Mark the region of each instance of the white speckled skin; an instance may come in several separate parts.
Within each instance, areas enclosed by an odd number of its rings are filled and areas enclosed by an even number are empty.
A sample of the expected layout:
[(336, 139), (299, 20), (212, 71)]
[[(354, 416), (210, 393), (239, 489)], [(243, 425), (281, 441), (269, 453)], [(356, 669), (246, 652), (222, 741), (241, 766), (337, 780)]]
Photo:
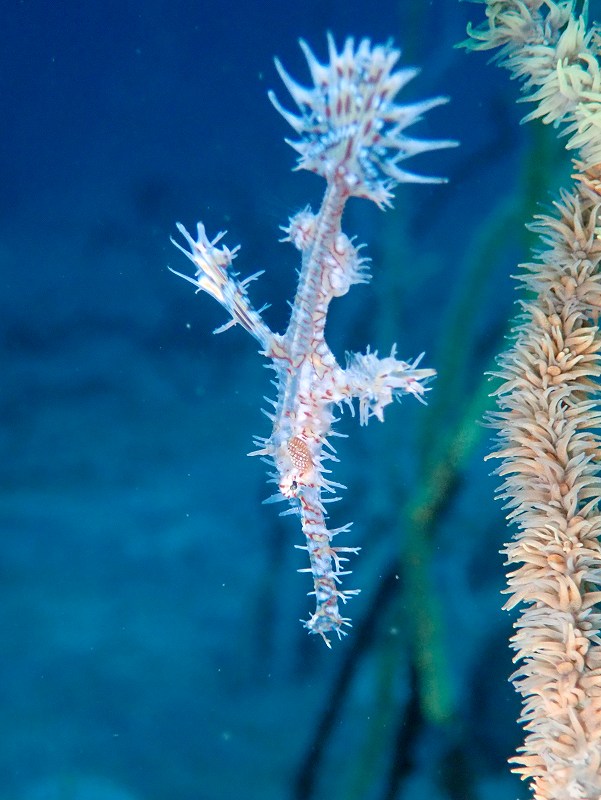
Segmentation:
[(252, 454), (264, 456), (276, 469), (270, 476), (279, 490), (269, 501), (288, 499), (301, 519), (313, 580), (317, 608), (305, 625), (311, 632), (320, 634), (329, 647), (328, 631), (342, 635), (350, 621), (341, 616), (338, 604), (359, 591), (339, 589), (346, 553), (356, 553), (358, 549), (332, 546), (333, 535), (347, 531), (350, 525), (334, 530), (327, 530), (323, 493), (332, 495), (340, 485), (328, 479), (324, 461), (337, 460), (327, 435), (333, 435), (334, 406), (359, 400), (360, 424), (365, 424), (371, 415), (383, 420), (383, 408), (396, 397), (409, 392), (421, 400), (433, 369), (418, 369), (419, 358), (412, 363), (396, 360), (394, 347), (389, 357), (379, 358), (375, 352), (349, 355), (346, 368), (340, 366), (323, 338), (330, 300), (345, 294), (352, 284), (369, 281), (368, 261), (340, 228), (345, 203), (351, 195), (371, 200), (381, 207), (391, 204), (392, 190), (398, 182), (440, 182), (438, 178), (424, 178), (399, 169), (398, 162), (416, 153), (453, 145), (450, 141), (422, 141), (405, 136), (403, 130), (418, 119), (424, 111), (445, 101), (443, 97), (406, 106), (393, 103), (397, 91), (417, 73), (413, 68), (392, 72), (400, 53), (388, 46), (373, 46), (363, 39), (356, 49), (352, 39), (348, 39), (339, 53), (329, 36), (329, 64), (322, 65), (302, 41), (314, 85), (309, 89), (295, 82), (276, 60), (278, 70), (300, 111), (298, 116), (284, 109), (271, 92), (270, 99), (301, 139), (290, 143), (299, 153), (298, 167), (324, 176), (328, 187), (317, 215), (306, 208), (294, 216), (285, 230), (287, 239), (302, 253), (302, 266), (289, 324), (285, 334), (272, 333), (248, 299), (245, 287), (256, 275), (240, 282), (230, 266), (238, 248), (216, 247), (223, 234), (209, 241), (200, 223), (196, 241), (179, 225), (190, 249), (177, 245), (196, 265), (195, 277), (181, 276), (210, 294), (227, 309), (232, 318), (220, 331), (239, 323), (258, 340), (276, 375), (277, 396), (273, 412), (265, 412), (274, 425), (270, 437), (256, 439), (258, 449)]

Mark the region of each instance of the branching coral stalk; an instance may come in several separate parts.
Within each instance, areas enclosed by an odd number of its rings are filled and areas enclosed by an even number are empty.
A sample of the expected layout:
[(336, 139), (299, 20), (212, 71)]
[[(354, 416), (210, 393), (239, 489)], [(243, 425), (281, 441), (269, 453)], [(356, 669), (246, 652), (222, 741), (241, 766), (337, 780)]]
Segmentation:
[(533, 779), (534, 796), (542, 800), (577, 798), (600, 799), (601, 787), (601, 614), (594, 608), (601, 595), (595, 588), (601, 582), (601, 518), (597, 507), (601, 486), (598, 463), (601, 438), (593, 431), (601, 422), (597, 401), (601, 337), (593, 320), (599, 308), (601, 245), (597, 217), (600, 203), (586, 193), (563, 194), (556, 206), (558, 217), (539, 216), (536, 227), (549, 245), (527, 269), (525, 281), (536, 297), (531, 303), (524, 303), (514, 346), (500, 358), (502, 384), (497, 393), (501, 410), (494, 418), (500, 432), (500, 447), (493, 455), (504, 460), (497, 472), (505, 479), (500, 492), (518, 529), (515, 539), (507, 545), (509, 609), (520, 603), (525, 606), (511, 641), (521, 664), (511, 679), (525, 701), (521, 719), (528, 733), (520, 755), (513, 759), (521, 776)]
[(600, 800), (601, 791), (601, 614), (597, 606), (601, 598), (601, 517), (598, 506), (601, 493), (599, 461), (601, 452), (599, 393), (601, 338), (597, 324), (601, 307), (601, 191), (601, 91), (598, 31), (575, 13), (575, 3), (534, 0), (488, 0), (486, 24), (470, 31), (472, 49), (502, 48), (496, 57), (522, 81), (526, 100), (537, 104), (527, 117), (555, 125), (568, 137), (566, 147), (578, 154), (576, 182), (571, 191), (562, 191), (551, 214), (538, 216), (531, 228), (541, 236), (542, 246), (520, 279), (533, 298), (523, 303), (512, 347), (499, 359), (502, 383), (497, 392), (499, 410), (492, 419), (499, 432), (499, 446), (492, 456), (503, 460), (497, 471), (505, 480), (499, 492), (518, 531), (507, 547), (509, 608), (523, 607), (511, 642), (519, 665), (511, 680), (524, 699), (521, 720), (528, 735), (513, 761), (521, 778), (530, 779), (536, 800)]
[(599, 62), (600, 31), (595, 25), (588, 27), (585, 16), (576, 16), (574, 0), (555, 2), (548, 0), (483, 0), (486, 4), (487, 23), (476, 28), (467, 27), (471, 38), (465, 44), (473, 50), (499, 49), (495, 58), (522, 82), (523, 101), (536, 103), (535, 107), (523, 120), (541, 119), (544, 123), (563, 127), (562, 134), (569, 136), (565, 149), (579, 151), (581, 159), (587, 169), (601, 163), (601, 70)]

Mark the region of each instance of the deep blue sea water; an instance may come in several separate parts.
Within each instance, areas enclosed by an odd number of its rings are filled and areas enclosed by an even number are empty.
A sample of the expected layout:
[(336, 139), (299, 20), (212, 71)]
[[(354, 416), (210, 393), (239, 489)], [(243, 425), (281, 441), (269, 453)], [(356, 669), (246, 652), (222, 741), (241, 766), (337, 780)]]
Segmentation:
[[(12, 0), (2, 3), (0, 171), (0, 800), (505, 800), (527, 795), (504, 763), (519, 742), (518, 703), (509, 686), (511, 617), (501, 612), (503, 511), (493, 500), (489, 432), (479, 423), (487, 406), (482, 379), (507, 334), (516, 296), (511, 276), (528, 254), (524, 223), (553, 198), (570, 167), (548, 131), (518, 125), (525, 108), (515, 105), (517, 86), (484, 55), (457, 50), (469, 20), (482, 19), (481, 6), (449, 0), (306, 0), (302, 3), (160, 0), (91, 2)], [(402, 63), (423, 68), (401, 97), (409, 101), (442, 93), (452, 99), (414, 127), (417, 136), (458, 139), (462, 146), (417, 158), (410, 168), (449, 177), (448, 185), (401, 186), (394, 209), (384, 214), (360, 200), (350, 203), (344, 229), (367, 243), (375, 280), (334, 304), (327, 334), (336, 355), (371, 346), (409, 358), (426, 351), (425, 363), (440, 370), (425, 407), (408, 398), (363, 430), (346, 412), (335, 478), (349, 487), (331, 513), (334, 525), (356, 521), (343, 544), (362, 547), (346, 585), (363, 590), (347, 607), (356, 627), (329, 651), (300, 625), (311, 609), (298, 524), (260, 501), (270, 493), (260, 460), (246, 458), (254, 435), (268, 435), (262, 397), (272, 390), (254, 341), (239, 327), (215, 337), (210, 332), (227, 320), (221, 307), (167, 271), (187, 269), (185, 260), (168, 241), (178, 220), (190, 228), (201, 218), (211, 234), (227, 227), (229, 245), (243, 245), (236, 264), (242, 274), (266, 270), (250, 292), (274, 329), (285, 328), (296, 279), (297, 252), (278, 241), (289, 216), (309, 203), (316, 209), (324, 186), (317, 176), (292, 172), (294, 153), (282, 140), (290, 133), (267, 99), (270, 88), (290, 107), (272, 60), (276, 54), (299, 81), (308, 80), (299, 36), (325, 60), (327, 30), (341, 43), (347, 35), (395, 42), (403, 51)], [(416, 547), (410, 510), (427, 503), (430, 486), (440, 497), (419, 542), (427, 578), (409, 593)], [(415, 632), (416, 613), (434, 607), (434, 649), (423, 652)], [(465, 424), (474, 440), (466, 456), (457, 456), (458, 429)], [(442, 465), (450, 468), (442, 489), (433, 476)]]

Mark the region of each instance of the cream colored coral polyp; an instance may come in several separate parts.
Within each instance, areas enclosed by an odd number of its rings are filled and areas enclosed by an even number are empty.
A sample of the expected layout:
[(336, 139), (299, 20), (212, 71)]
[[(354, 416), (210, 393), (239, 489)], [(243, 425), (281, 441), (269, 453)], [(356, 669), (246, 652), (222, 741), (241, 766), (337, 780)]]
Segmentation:
[(570, 191), (562, 190), (553, 215), (539, 215), (531, 227), (541, 236), (542, 248), (519, 278), (535, 298), (523, 304), (512, 347), (501, 356), (499, 376), (503, 382), (496, 392), (499, 410), (492, 418), (498, 430), (498, 446), (492, 456), (503, 461), (497, 472), (505, 479), (498, 495), (506, 502), (509, 521), (516, 526), (513, 540), (504, 547), (509, 568), (506, 609), (522, 606), (511, 642), (518, 668), (511, 678), (524, 703), (520, 719), (526, 731), (525, 743), (511, 761), (522, 778), (530, 780), (535, 800), (601, 800), (601, 614), (597, 606), (601, 598), (600, 495), (601, 414), (599, 404), (601, 338), (596, 324), (601, 306), (601, 232), (599, 212), (601, 193), (601, 75), (599, 60), (599, 32), (578, 14), (572, 0), (487, 0), (487, 23), (470, 30), (470, 49), (499, 49), (499, 61), (521, 80), (525, 99), (535, 105), (525, 120), (540, 120), (563, 130), (567, 149), (577, 153), (575, 184)]

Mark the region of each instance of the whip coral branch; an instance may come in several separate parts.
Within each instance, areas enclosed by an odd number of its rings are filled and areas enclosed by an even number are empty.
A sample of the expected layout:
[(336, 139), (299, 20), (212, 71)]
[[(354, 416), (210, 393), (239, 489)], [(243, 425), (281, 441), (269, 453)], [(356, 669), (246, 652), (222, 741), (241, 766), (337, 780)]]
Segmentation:
[(513, 760), (523, 778), (532, 778), (535, 798), (599, 798), (601, 794), (601, 614), (595, 607), (601, 598), (598, 588), (601, 578), (601, 518), (597, 507), (601, 490), (599, 471), (601, 413), (596, 402), (599, 388), (601, 337), (591, 318), (599, 312), (601, 246), (598, 216), (600, 199), (564, 193), (556, 205), (558, 217), (539, 217), (536, 227), (550, 246), (540, 253), (524, 282), (537, 294), (533, 303), (524, 303), (514, 347), (500, 358), (502, 384), (497, 393), (501, 410), (494, 417), (501, 444), (493, 456), (504, 460), (497, 473), (505, 478), (499, 494), (511, 510), (508, 518), (519, 526), (515, 540), (506, 546), (510, 598), (504, 608), (526, 604), (511, 641), (520, 665), (511, 680), (525, 699), (521, 720), (528, 732), (521, 754)]
[(353, 284), (369, 281), (368, 261), (341, 228), (342, 213), (349, 197), (365, 198), (383, 207), (391, 205), (394, 187), (400, 182), (438, 182), (442, 179), (419, 176), (401, 169), (400, 163), (413, 155), (456, 144), (446, 140), (420, 140), (407, 135), (405, 130), (431, 108), (446, 101), (444, 97), (404, 106), (395, 102), (396, 93), (417, 74), (415, 69), (393, 70), (401, 53), (389, 46), (373, 46), (366, 38), (357, 45), (349, 37), (339, 52), (331, 36), (328, 41), (329, 62), (322, 64), (302, 41), (313, 85), (307, 88), (293, 80), (276, 59), (276, 67), (297, 108), (297, 112), (286, 111), (272, 92), (268, 97), (299, 138), (289, 142), (299, 155), (297, 168), (311, 171), (326, 179), (326, 192), (317, 214), (307, 208), (293, 216), (285, 229), (286, 237), (301, 253), (302, 264), (289, 326), (284, 334), (272, 333), (247, 296), (247, 286), (259, 273), (241, 281), (231, 267), (237, 251), (221, 244), (222, 233), (210, 241), (200, 223), (196, 240), (179, 224), (188, 248), (175, 243), (195, 265), (195, 277), (181, 276), (216, 299), (232, 317), (219, 331), (239, 324), (257, 339), (275, 374), (276, 399), (267, 415), (274, 425), (270, 436), (257, 439), (254, 454), (262, 456), (273, 467), (269, 477), (279, 490), (268, 501), (287, 500), (300, 518), (310, 565), (317, 608), (304, 626), (330, 644), (326, 634), (332, 631), (341, 636), (350, 622), (338, 608), (358, 591), (339, 588), (348, 556), (358, 549), (332, 545), (334, 534), (345, 532), (349, 526), (328, 530), (324, 505), (341, 485), (331, 480), (323, 462), (337, 460), (330, 442), (335, 408), (358, 400), (362, 425), (373, 415), (382, 421), (384, 407), (405, 393), (422, 399), (434, 370), (418, 366), (421, 359), (403, 361), (396, 358), (394, 347), (388, 357), (379, 358), (376, 352), (349, 355), (346, 367), (340, 367), (323, 337), (330, 301), (345, 294)]
[(601, 306), (601, 163), (601, 89), (598, 30), (575, 14), (575, 3), (534, 0), (488, 0), (486, 24), (470, 31), (472, 49), (502, 48), (496, 57), (524, 82), (525, 99), (537, 104), (526, 119), (540, 118), (568, 136), (566, 147), (578, 154), (576, 182), (571, 191), (562, 191), (552, 213), (538, 216), (531, 228), (541, 236), (542, 245), (520, 279), (533, 298), (522, 303), (512, 347), (499, 358), (501, 385), (496, 392), (499, 410), (491, 419), (498, 431), (498, 447), (491, 457), (503, 460), (496, 472), (505, 479), (499, 491), (517, 531), (505, 550), (509, 567), (506, 609), (522, 606), (511, 642), (518, 667), (511, 679), (524, 700), (521, 720), (528, 735), (513, 762), (517, 773), (530, 781), (536, 800), (598, 800), (601, 796), (601, 602), (601, 517), (598, 506), (601, 494), (600, 461), (601, 452), (599, 392), (601, 373), (601, 336), (597, 325)]

